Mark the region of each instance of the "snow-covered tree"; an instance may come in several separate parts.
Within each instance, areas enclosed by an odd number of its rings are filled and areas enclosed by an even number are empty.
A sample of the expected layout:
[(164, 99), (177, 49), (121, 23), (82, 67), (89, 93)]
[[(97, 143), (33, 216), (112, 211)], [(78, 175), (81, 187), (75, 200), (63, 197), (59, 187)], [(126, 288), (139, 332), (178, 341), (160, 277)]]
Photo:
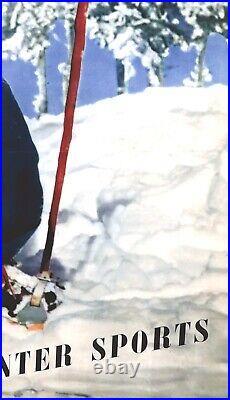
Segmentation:
[(14, 60), (19, 58), (25, 61), (29, 61), (37, 68), (35, 73), (37, 77), (38, 93), (35, 97), (33, 104), (38, 115), (48, 112), (47, 88), (46, 75), (46, 65), (45, 56), (46, 50), (50, 44), (49, 39), (49, 32), (54, 28), (55, 14), (55, 8), (51, 2), (5, 2), (3, 5), (3, 39), (5, 39), (3, 43), (3, 57)]
[(64, 26), (66, 37), (67, 61), (59, 64), (58, 69), (62, 76), (62, 84), (63, 100), (63, 104), (65, 104), (68, 87), (69, 78), (71, 61), (73, 47), (74, 41), (74, 23), (76, 14), (77, 6), (78, 2), (57, 2), (55, 9), (56, 18), (64, 21)]
[(136, 41), (137, 45), (137, 49), (143, 65), (146, 67), (148, 74), (148, 81), (150, 86), (157, 86), (162, 84), (164, 76), (163, 65), (165, 57), (168, 55), (170, 46), (178, 44), (182, 46), (189, 41), (189, 26), (186, 24), (181, 24), (182, 20), (184, 21), (179, 9), (177, 3), (165, 2), (142, 2), (138, 3), (127, 3), (129, 7), (135, 9), (132, 23), (135, 28)]
[[(91, 38), (96, 38), (101, 46), (113, 51), (116, 60), (118, 81), (118, 93), (125, 91), (127, 87), (127, 81), (133, 76), (134, 72), (130, 67), (130, 60), (136, 56), (140, 58), (148, 73), (148, 81), (150, 86), (155, 86), (161, 84), (163, 80), (163, 60), (167, 56), (170, 45), (178, 43), (181, 44), (188, 39), (188, 33), (186, 29), (180, 27), (180, 22), (183, 17), (176, 3), (152, 2), (102, 2), (98, 3), (91, 3), (89, 16), (90, 22), (90, 32)], [(125, 65), (128, 65), (131, 74), (126, 73)]]
[(196, 85), (202, 85), (206, 80), (210, 80), (211, 76), (207, 68), (204, 64), (205, 51), (208, 37), (210, 33), (217, 32), (227, 37), (227, 3), (223, 2), (130, 2), (100, 2), (91, 4), (89, 17), (90, 21), (91, 37), (97, 39), (101, 47), (106, 47), (112, 51), (116, 59), (118, 82), (118, 92), (125, 91), (127, 84), (124, 83), (125, 71), (125, 65), (130, 63), (130, 59), (136, 56), (140, 57), (142, 63), (147, 70), (149, 86), (155, 86), (161, 84), (164, 77), (163, 64), (171, 45), (179, 45), (183, 50), (187, 50), (191, 46), (195, 46), (198, 54), (195, 67), (191, 74), (189, 81)]
[(35, 72), (37, 79), (38, 89), (38, 93), (35, 98), (33, 103), (36, 111), (39, 115), (48, 111), (47, 83), (46, 80), (46, 50), (50, 44), (50, 35), (55, 25), (55, 21), (59, 19), (63, 20), (66, 34), (67, 60), (58, 66), (59, 70), (63, 76), (63, 103), (65, 103), (70, 69), (70, 63), (72, 52), (74, 37), (74, 22), (76, 14), (77, 2), (3, 2), (3, 57), (14, 60), (20, 58), (25, 61), (30, 61), (35, 67)]
[(135, 54), (136, 48), (134, 41), (135, 34), (134, 29), (128, 21), (131, 16), (126, 3), (104, 2), (91, 2), (89, 10), (89, 33), (91, 39), (96, 39), (101, 48), (105, 47), (112, 51), (116, 61), (117, 83), (117, 91), (119, 95), (127, 90), (127, 84), (130, 78), (135, 72), (131, 65), (130, 58)]
[(181, 12), (188, 24), (194, 28), (191, 36), (190, 45), (196, 47), (197, 51), (197, 56), (195, 66), (189, 78), (185, 80), (185, 84), (196, 86), (201, 86), (206, 82), (211, 81), (212, 77), (209, 70), (205, 64), (205, 54), (208, 38), (211, 33), (221, 33), (226, 39), (228, 34), (227, 11), (227, 2), (179, 2), (178, 4)]
[(12, 15), (14, 12), (16, 5), (16, 3), (14, 2), (3, 2), (2, 5), (2, 39), (3, 41), (11, 37), (15, 32), (16, 27), (12, 20), (12, 23), (11, 21)]

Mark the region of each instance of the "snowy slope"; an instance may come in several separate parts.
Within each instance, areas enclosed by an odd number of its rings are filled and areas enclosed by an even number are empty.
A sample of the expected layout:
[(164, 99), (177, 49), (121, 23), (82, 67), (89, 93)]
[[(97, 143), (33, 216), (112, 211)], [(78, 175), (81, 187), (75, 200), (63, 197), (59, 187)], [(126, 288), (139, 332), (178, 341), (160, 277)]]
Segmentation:
[[(226, 319), (227, 195), (227, 158), (226, 87), (219, 85), (208, 88), (153, 88), (136, 95), (124, 95), (78, 109), (61, 207), (53, 257), (53, 267), (59, 276), (68, 280), (65, 303), (53, 313), (44, 333), (28, 333), (22, 328), (3, 323), (3, 348), (5, 354), (59, 344), (68, 343), (73, 347), (74, 365), (65, 369), (47, 372), (29, 374), (4, 380), (4, 396), (31, 397), (125, 396), (162, 397), (209, 397), (226, 396)], [(131, 336), (139, 329), (150, 333), (154, 326), (168, 325), (186, 321), (196, 321), (201, 318), (209, 318), (211, 335), (208, 341), (197, 346), (174, 347), (153, 353), (149, 350), (137, 356), (124, 349), (124, 361), (141, 363), (140, 371), (135, 379), (120, 375), (95, 375), (91, 359), (92, 339), (123, 333)], [(44, 243), (62, 127), (63, 115), (55, 116), (46, 115), (39, 120), (28, 120), (40, 157), (40, 168), (45, 200), (43, 223), (20, 255), (26, 270), (35, 272), (38, 268)]]

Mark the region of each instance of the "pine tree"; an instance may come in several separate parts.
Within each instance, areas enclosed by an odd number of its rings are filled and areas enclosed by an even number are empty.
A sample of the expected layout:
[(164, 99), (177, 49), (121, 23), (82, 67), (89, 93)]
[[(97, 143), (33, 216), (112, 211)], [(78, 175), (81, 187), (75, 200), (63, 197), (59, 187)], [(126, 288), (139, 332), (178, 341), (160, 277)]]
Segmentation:
[(29, 61), (35, 66), (36, 70), (35, 74), (37, 78), (38, 92), (33, 102), (36, 111), (38, 116), (48, 111), (47, 87), (46, 78), (46, 49), (50, 46), (49, 35), (50, 31), (54, 28), (55, 17), (55, 8), (54, 3), (42, 2), (5, 2), (3, 5), (3, 39), (5, 39), (3, 43), (3, 57), (14, 60), (19, 58), (25, 61)]
[(136, 27), (135, 31), (137, 47), (142, 63), (147, 68), (149, 86), (157, 86), (163, 84), (164, 75), (163, 66), (164, 60), (168, 55), (170, 46), (176, 44), (183, 46), (189, 39), (189, 30), (187, 25), (182, 26), (181, 21), (182, 23), (183, 18), (177, 5), (177, 3), (165, 2), (142, 2), (140, 3), (127, 3), (128, 7), (135, 9), (133, 16), (132, 24)]
[(90, 18), (90, 32), (91, 38), (96, 38), (101, 47), (106, 47), (113, 52), (116, 60), (118, 87), (118, 93), (123, 92), (127, 89), (127, 83), (135, 71), (131, 70), (131, 75), (126, 73), (125, 65), (130, 65), (130, 61), (134, 57), (139, 57), (142, 63), (147, 70), (148, 74), (148, 81), (150, 86), (155, 86), (163, 83), (163, 62), (168, 53), (171, 44), (182, 44), (189, 39), (188, 32), (185, 28), (186, 26), (182, 29), (180, 23), (183, 18), (176, 3), (152, 2), (118, 2), (116, 3), (102, 2), (100, 3), (91, 3), (89, 18)]
[[(3, 2), (2, 5), (2, 39), (3, 41), (9, 39), (14, 34), (16, 29), (15, 28), (13, 21), (14, 19), (13, 14), (16, 8), (16, 3), (12, 2)], [(12, 23), (11, 21), (12, 18)]]
[(114, 3), (116, 2), (93, 2), (90, 3), (89, 16), (89, 33), (91, 39), (96, 39), (101, 48), (106, 48), (105, 47), (112, 51), (116, 62), (117, 84), (117, 93), (120, 94), (127, 91), (128, 81), (135, 73), (131, 63), (131, 59), (136, 53), (136, 45), (134, 41), (135, 34), (134, 29), (129, 22), (131, 15), (126, 2)]
[(50, 45), (49, 36), (54, 27), (55, 21), (59, 19), (64, 21), (64, 27), (66, 35), (67, 61), (60, 64), (58, 68), (63, 77), (62, 79), (63, 97), (63, 104), (65, 104), (70, 70), (70, 65), (74, 39), (74, 22), (76, 14), (77, 2), (21, 2), (3, 2), (3, 30), (4, 50), (4, 57), (12, 59), (21, 58), (25, 61), (31, 61), (36, 69), (35, 73), (37, 77), (38, 91), (33, 103), (38, 115), (48, 111), (48, 104), (46, 82), (46, 48)]
[(180, 2), (178, 4), (182, 14), (189, 25), (193, 27), (193, 31), (191, 37), (190, 46), (195, 46), (197, 51), (197, 56), (194, 70), (191, 73), (190, 78), (185, 80), (185, 84), (196, 86), (201, 86), (206, 82), (211, 81), (212, 77), (208, 69), (205, 64), (205, 54), (208, 38), (211, 33), (221, 33), (226, 39), (228, 34), (227, 13), (227, 3), (223, 2), (198, 2), (194, 4), (193, 2)]

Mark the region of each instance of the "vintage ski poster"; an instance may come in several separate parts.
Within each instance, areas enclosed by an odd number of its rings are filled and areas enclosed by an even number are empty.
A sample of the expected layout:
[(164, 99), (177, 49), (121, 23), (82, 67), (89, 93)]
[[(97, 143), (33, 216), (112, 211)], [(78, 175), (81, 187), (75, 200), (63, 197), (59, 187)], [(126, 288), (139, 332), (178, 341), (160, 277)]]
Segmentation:
[(222, 398), (227, 397), (227, 66), (227, 2), (2, 2), (2, 11), (2, 310), (2, 398)]

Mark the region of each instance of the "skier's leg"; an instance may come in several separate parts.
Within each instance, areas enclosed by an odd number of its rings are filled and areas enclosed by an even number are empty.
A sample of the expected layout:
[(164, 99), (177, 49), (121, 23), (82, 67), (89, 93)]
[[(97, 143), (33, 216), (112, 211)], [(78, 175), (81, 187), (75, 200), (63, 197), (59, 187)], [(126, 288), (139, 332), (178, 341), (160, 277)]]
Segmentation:
[(43, 195), (39, 177), (38, 166), (38, 155), (35, 147), (33, 143), (26, 123), (19, 107), (7, 83), (3, 80), (2, 85), (3, 93), (3, 163), (2, 186), (3, 217), (2, 222), (2, 251), (3, 261), (6, 263), (23, 247), (39, 225), (41, 216), (43, 201)]
[(33, 234), (35, 232), (36, 228), (32, 230), (31, 230), (20, 236), (14, 238), (10, 241), (4, 241), (2, 247), (3, 258), (2, 261), (3, 264), (8, 264), (13, 258), (23, 247)]

